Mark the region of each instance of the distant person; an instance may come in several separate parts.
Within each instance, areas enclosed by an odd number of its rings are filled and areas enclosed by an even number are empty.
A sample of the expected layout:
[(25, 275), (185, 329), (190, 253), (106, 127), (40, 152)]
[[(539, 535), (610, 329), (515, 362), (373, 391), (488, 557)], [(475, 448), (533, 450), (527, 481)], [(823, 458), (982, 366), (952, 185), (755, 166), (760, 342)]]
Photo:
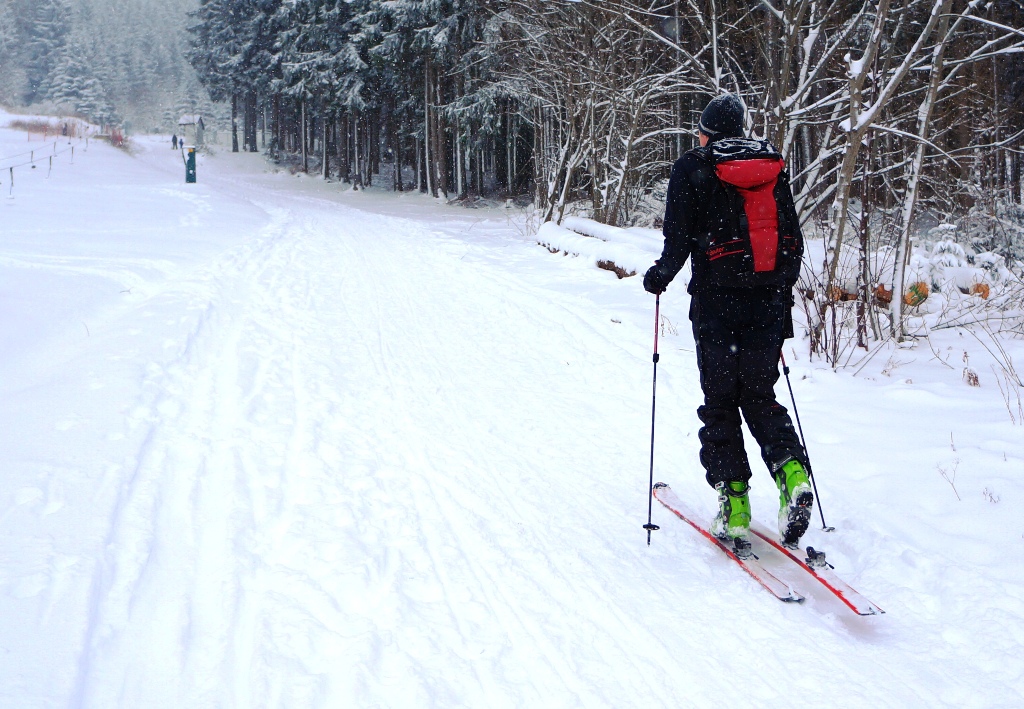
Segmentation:
[(177, 150), (178, 146), (178, 138), (176, 134), (172, 135), (172, 149)]
[(778, 364), (784, 339), (792, 336), (792, 292), (800, 271), (803, 242), (789, 181), (781, 156), (770, 142), (743, 137), (745, 109), (738, 96), (727, 94), (713, 98), (701, 115), (698, 134), (700, 146), (684, 154), (672, 167), (663, 231), (665, 239), (662, 255), (644, 276), (644, 289), (660, 295), (692, 256), (692, 276), (689, 283), (690, 311), (704, 402), (697, 413), (704, 426), (699, 430), (700, 456), (708, 483), (718, 492), (720, 507), (710, 531), (718, 538), (733, 542), (737, 556), (751, 555), (748, 533), (750, 525), (749, 481), (751, 474), (740, 426), (744, 420), (759, 445), (761, 455), (780, 492), (779, 532), (785, 544), (795, 545), (808, 527), (813, 501), (806, 456), (786, 409), (776, 401), (774, 386), (779, 377)]

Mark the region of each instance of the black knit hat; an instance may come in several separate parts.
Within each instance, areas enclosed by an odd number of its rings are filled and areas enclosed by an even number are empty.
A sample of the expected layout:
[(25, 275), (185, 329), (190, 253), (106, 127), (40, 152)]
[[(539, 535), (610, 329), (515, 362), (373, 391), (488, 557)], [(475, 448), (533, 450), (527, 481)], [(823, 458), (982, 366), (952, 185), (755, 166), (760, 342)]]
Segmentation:
[(701, 132), (713, 139), (728, 137), (742, 137), (745, 109), (739, 98), (735, 94), (727, 93), (711, 100), (701, 115), (699, 126)]

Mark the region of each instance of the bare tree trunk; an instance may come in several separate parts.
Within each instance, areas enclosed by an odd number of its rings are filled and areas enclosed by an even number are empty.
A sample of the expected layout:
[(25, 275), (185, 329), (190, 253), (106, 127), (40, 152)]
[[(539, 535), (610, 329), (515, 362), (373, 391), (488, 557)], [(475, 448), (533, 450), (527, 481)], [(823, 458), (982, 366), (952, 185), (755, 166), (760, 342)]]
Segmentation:
[(335, 156), (337, 167), (337, 172), (338, 180), (341, 181), (345, 179), (344, 158), (345, 136), (343, 129), (343, 122), (339, 116), (334, 122), (335, 146)]
[(860, 206), (860, 218), (859, 261), (857, 291), (856, 326), (857, 346), (868, 350), (868, 341), (867, 322), (870, 306), (870, 286), (869, 257), (870, 235), (869, 186), (868, 184), (871, 166), (871, 154), (869, 146), (861, 177)]
[(238, 134), (237, 125), (237, 94), (232, 94), (231, 113), (232, 150), (232, 152), (239, 152)]
[(720, 91), (720, 87), (721, 71), (719, 63), (718, 32), (718, 13), (716, 5), (716, 0), (711, 0), (711, 13), (710, 11), (711, 32), (712, 69), (715, 93), (717, 95)]
[(366, 127), (367, 137), (366, 143), (367, 159), (366, 163), (367, 168), (365, 185), (372, 186), (373, 175), (380, 174), (380, 147), (379, 124), (375, 116), (371, 114), (371, 117), (366, 121), (367, 129)]
[(1021, 155), (1016, 152), (1010, 152), (1009, 157), (1011, 162), (1010, 167), (1010, 180), (1011, 200), (1019, 204), (1022, 202), (1021, 181)]
[(245, 99), (244, 116), (244, 127), (245, 133), (244, 138), (247, 152), (258, 152), (257, 139), (257, 96), (255, 91), (251, 90), (246, 93)]
[(322, 167), (322, 176), (325, 181), (329, 179), (330, 175), (329, 166), (329, 129), (331, 124), (324, 116), (322, 130), (322, 158), (323, 162)]
[(456, 118), (454, 129), (454, 146), (456, 169), (456, 198), (462, 199), (465, 195), (465, 189), (463, 165), (463, 156), (460, 121)]
[(352, 123), (353, 139), (354, 176), (353, 184), (355, 189), (360, 189), (363, 187), (362, 176), (362, 159), (360, 141), (360, 114), (354, 114)]
[(436, 182), (433, 178), (433, 171), (432, 152), (431, 145), (433, 134), (431, 123), (430, 98), (430, 63), (428, 58), (425, 63), (424, 76), (424, 114), (425, 118), (424, 129), (424, 146), (426, 187), (427, 191), (431, 196), (436, 197), (437, 193), (435, 188)]
[(513, 194), (513, 177), (514, 173), (513, 160), (513, 154), (515, 143), (515, 139), (512, 126), (512, 115), (511, 110), (507, 110), (505, 118), (506, 124), (506, 138), (505, 142), (506, 156), (506, 174), (507, 194)]
[(273, 105), (272, 109), (273, 117), (272, 144), (272, 149), (276, 151), (280, 151), (282, 147), (282, 141), (283, 131), (281, 115), (281, 101), (280, 94), (275, 94), (273, 98)]
[(400, 131), (399, 121), (395, 118), (395, 113), (389, 114), (389, 121), (391, 129), (391, 134), (393, 165), (393, 185), (394, 191), (403, 192), (402, 175), (402, 142)]
[[(918, 111), (918, 142), (909, 171), (900, 225), (901, 229), (897, 243), (891, 304), (891, 335), (901, 342), (905, 336), (904, 323), (903, 298), (905, 283), (905, 272), (910, 253), (911, 231), (925, 153), (926, 141), (931, 129), (931, 115), (938, 97), (944, 71), (944, 56), (949, 36), (949, 17), (944, 13), (938, 27), (939, 41), (932, 50), (929, 87)], [(949, 0), (942, 5), (948, 10)]]
[(367, 139), (366, 143), (367, 157), (367, 161), (366, 186), (372, 186), (374, 175), (380, 174), (380, 145), (379, 124), (372, 115), (367, 122)]
[(513, 129), (512, 148), (512, 170), (510, 178), (510, 191), (514, 194), (516, 187), (516, 183), (519, 177), (519, 161), (518, 142), (519, 132), (521, 128), (519, 121), (515, 115), (513, 115), (511, 124)]
[(306, 101), (302, 99), (301, 104), (300, 132), (301, 152), (301, 156), (303, 172), (308, 173), (307, 135), (307, 120)]
[(478, 194), (483, 195), (485, 187), (485, 176), (487, 169), (487, 162), (484, 150), (482, 148), (477, 150), (477, 169), (476, 171), (477, 185), (476, 189)]
[[(438, 189), (447, 200), (449, 193), (448, 160), (448, 151), (446, 134), (441, 118), (435, 110), (435, 124), (436, 148), (434, 152), (437, 168), (437, 177)], [(433, 89), (434, 98), (437, 106), (441, 106), (441, 90), (439, 78), (435, 74)]]
[(952, 0), (941, 0), (933, 6), (929, 19), (899, 67), (895, 69), (875, 98), (875, 102), (862, 113), (862, 89), (867, 76), (866, 67), (872, 64), (885, 35), (883, 30), (890, 11), (890, 0), (880, 0), (876, 10), (875, 25), (866, 49), (859, 63), (859, 71), (851, 71), (850, 84), (850, 110), (848, 120), (846, 150), (838, 179), (831, 217), (831, 244), (832, 258), (826, 283), (827, 290), (833, 287), (840, 259), (845, 228), (848, 217), (850, 193), (857, 160), (864, 136), (870, 130), (879, 111), (893, 96), (912, 66), (921, 48), (932, 34), (941, 18), (948, 14)]
[(351, 138), (351, 130), (352, 122), (350, 114), (346, 111), (343, 119), (342, 144), (341, 149), (343, 164), (341, 168), (341, 173), (345, 182), (352, 183), (352, 167)]
[(415, 156), (416, 178), (416, 192), (424, 192), (423, 167), (421, 141), (418, 135), (415, 138)]

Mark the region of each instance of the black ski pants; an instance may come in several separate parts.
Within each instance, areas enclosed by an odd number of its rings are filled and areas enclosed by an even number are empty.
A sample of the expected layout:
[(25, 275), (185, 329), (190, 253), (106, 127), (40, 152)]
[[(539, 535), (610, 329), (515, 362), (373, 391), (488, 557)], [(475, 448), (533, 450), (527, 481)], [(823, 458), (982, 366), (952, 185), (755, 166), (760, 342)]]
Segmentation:
[(784, 339), (792, 334), (790, 289), (774, 287), (716, 289), (692, 294), (690, 310), (704, 402), (697, 412), (703, 425), (699, 433), (701, 445), (700, 459), (710, 486), (725, 481), (749, 481), (751, 472), (743, 441), (740, 415), (760, 447), (762, 459), (773, 474), (775, 467), (791, 457), (804, 461), (802, 449), (787, 410), (776, 400), (774, 387), (779, 377), (779, 360)]

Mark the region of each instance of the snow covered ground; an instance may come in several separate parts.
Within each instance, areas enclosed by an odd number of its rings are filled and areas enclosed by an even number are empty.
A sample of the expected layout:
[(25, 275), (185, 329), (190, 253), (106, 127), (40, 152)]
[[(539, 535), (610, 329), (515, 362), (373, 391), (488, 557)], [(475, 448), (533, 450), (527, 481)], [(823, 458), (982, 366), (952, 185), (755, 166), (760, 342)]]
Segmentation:
[[(785, 349), (831, 535), (814, 526), (806, 541), (827, 551), (838, 572), (888, 613), (862, 619), (818, 591), (794, 568), (791, 582), (809, 597), (802, 606), (780, 604), (691, 529), (656, 505), (653, 544), (646, 547), (653, 302), (636, 278), (619, 279), (583, 258), (549, 254), (503, 212), (447, 208), (421, 196), (345, 191), (339, 185), (267, 171), (261, 156), (221, 152), (199, 158), (198, 185), (185, 185), (181, 159), (164, 139), (135, 138), (133, 154), (93, 142), (70, 163), (19, 174), (10, 200), (6, 174), (0, 185), (0, 448), (4, 453), (0, 508), (0, 707), (1020, 707), (1024, 700), (1024, 427), (1011, 422), (984, 347), (971, 335), (948, 329), (913, 349), (882, 351), (858, 375), (809, 361), (802, 341)], [(709, 518), (716, 502), (697, 465), (697, 381), (683, 287), (675, 283), (664, 297), (655, 474)], [(770, 525), (777, 505), (768, 473), (757, 468), (752, 492), (755, 517)], [(0, 158), (23, 149), (26, 134), (0, 129)], [(963, 383), (964, 352), (982, 385)], [(1009, 352), (1024, 364), (1023, 343), (1010, 341)]]

